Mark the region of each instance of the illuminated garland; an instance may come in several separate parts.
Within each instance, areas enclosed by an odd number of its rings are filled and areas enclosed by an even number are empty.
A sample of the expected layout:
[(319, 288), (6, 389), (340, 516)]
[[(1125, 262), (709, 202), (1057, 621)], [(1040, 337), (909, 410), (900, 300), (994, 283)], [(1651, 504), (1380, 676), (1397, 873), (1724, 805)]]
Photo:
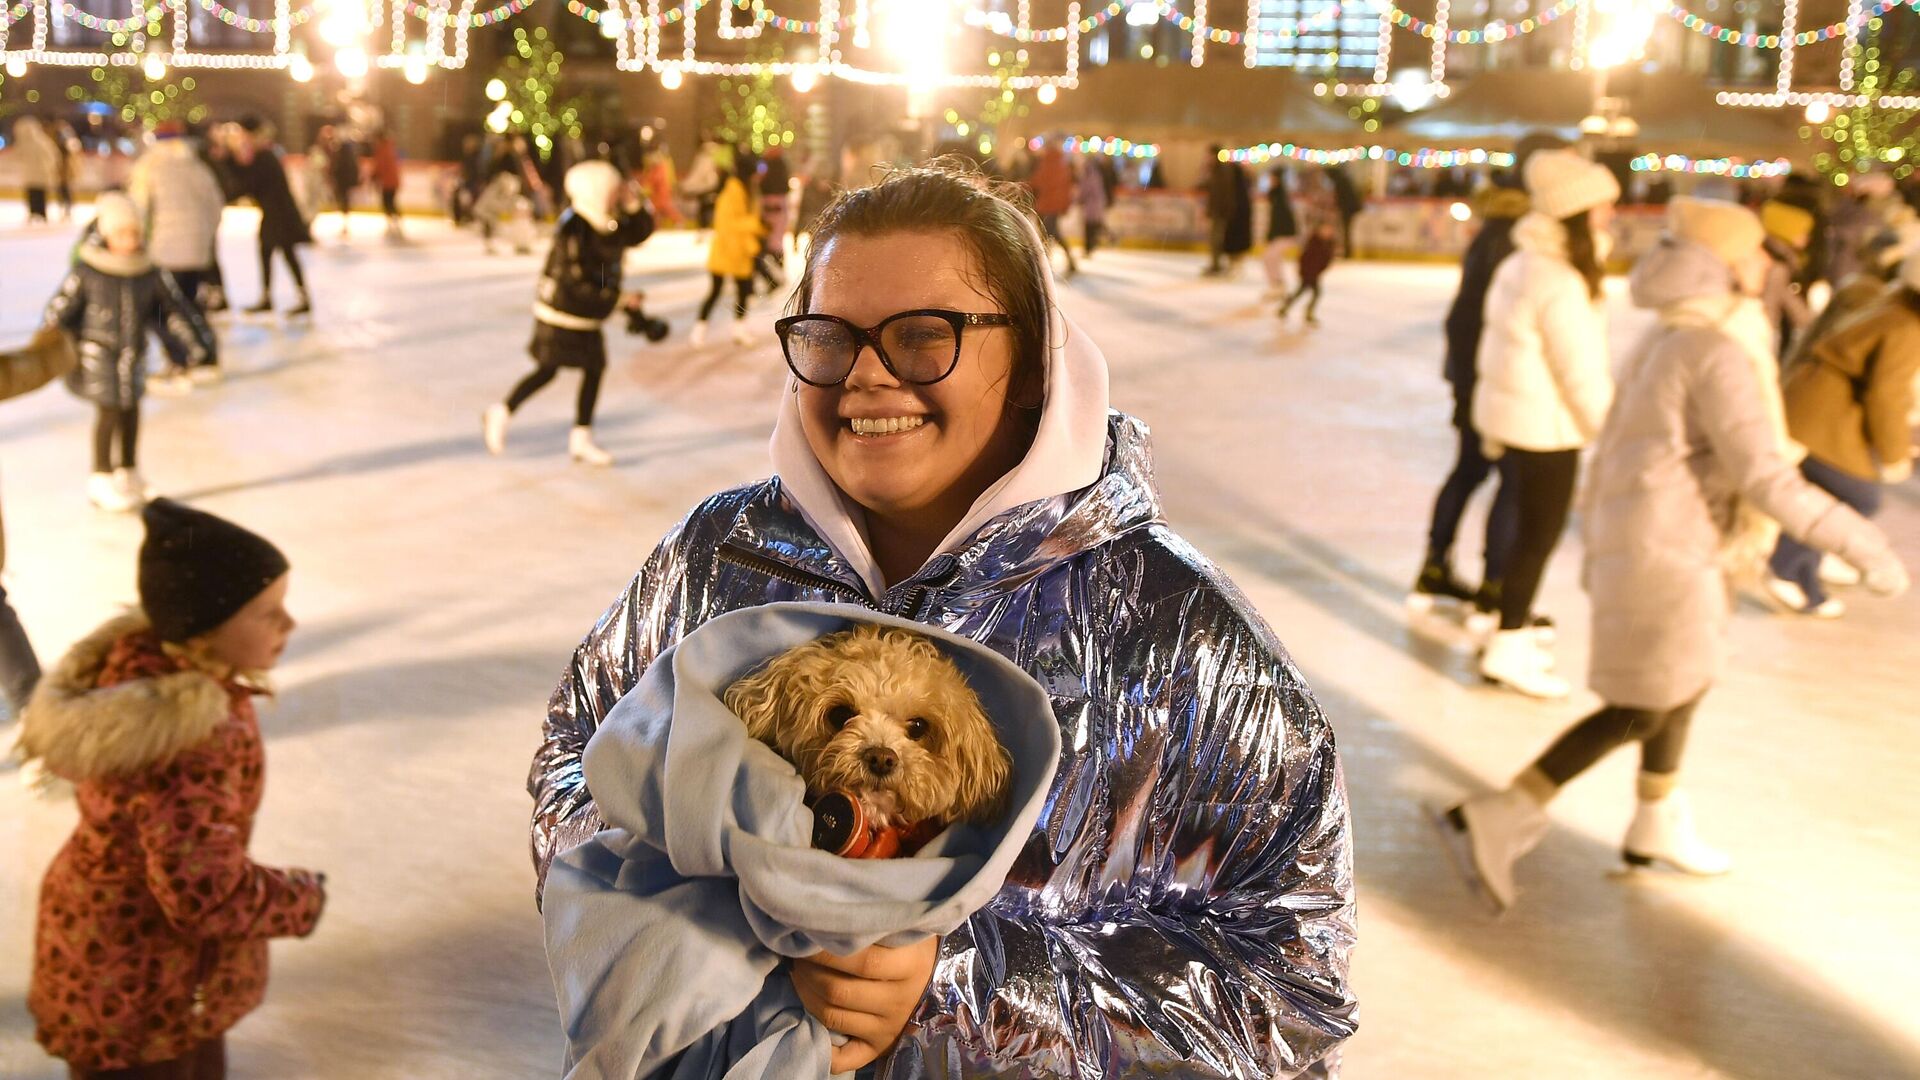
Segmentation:
[(1502, 42), (1531, 33), (1543, 28), (1580, 7), (1582, 0), (1560, 0), (1541, 13), (1512, 24), (1496, 21), (1478, 29), (1453, 31), (1414, 16), (1389, 3), (1386, 7), (1386, 16), (1397, 26), (1433, 40), (1465, 45)]
[[(1732, 44), (1750, 48), (1777, 49), (1782, 47), (1783, 37), (1779, 34), (1762, 34), (1743, 32), (1696, 16), (1677, 3), (1668, 2), (1664, 13), (1691, 31), (1725, 44)], [(1823, 43), (1845, 35), (1851, 20), (1845, 19), (1818, 28), (1793, 34), (1791, 39), (1792, 45), (1801, 46)], [(1861, 22), (1882, 16), (1900, 7), (1908, 7), (1920, 11), (1920, 0), (1878, 0), (1857, 20)]]
[(1756, 179), (1782, 176), (1792, 171), (1792, 164), (1784, 158), (1750, 162), (1732, 158), (1696, 159), (1677, 154), (1661, 155), (1648, 153), (1632, 159), (1630, 166), (1634, 172), (1676, 172), (1694, 175), (1708, 175), (1725, 176), (1737, 179)]
[(1281, 158), (1316, 165), (1337, 165), (1362, 160), (1386, 161), (1408, 167), (1435, 168), (1453, 168), (1468, 165), (1488, 164), (1503, 168), (1512, 166), (1515, 158), (1511, 153), (1481, 149), (1442, 150), (1423, 148), (1409, 152), (1396, 151), (1377, 145), (1321, 150), (1302, 147), (1292, 143), (1267, 143), (1221, 151), (1219, 160), (1253, 164), (1261, 164)]
[[(467, 18), (467, 25), (475, 28), (495, 25), (523, 12), (538, 0), (509, 0), (487, 11), (471, 13)], [(430, 21), (436, 18), (444, 18), (445, 14), (415, 0), (406, 0), (405, 9), (408, 14), (423, 21)]]
[[(1161, 147), (1152, 143), (1135, 143), (1122, 139), (1097, 136), (1069, 136), (1061, 141), (1061, 147), (1066, 153), (1100, 154), (1112, 157), (1125, 157), (1139, 159), (1149, 159), (1159, 157)], [(1036, 136), (1029, 140), (1028, 147), (1031, 151), (1039, 152), (1045, 144), (1045, 138)]]
[[(1277, 44), (1336, 22), (1342, 14), (1343, 4), (1336, 3), (1293, 26), (1257, 32), (1233, 31), (1207, 25), (1204, 18), (1184, 14), (1169, 0), (1143, 0), (1154, 4), (1160, 20), (1172, 23), (1185, 33), (1215, 44), (1239, 47), (1249, 42)], [(1025, 43), (1049, 43), (1067, 40), (1070, 26), (1038, 30), (1016, 26), (1006, 12), (971, 9), (963, 17), (968, 24)], [(1125, 0), (1114, 0), (1103, 9), (1078, 20), (1077, 27), (1081, 33), (1090, 33), (1127, 10), (1133, 4)]]
[[(225, 24), (253, 33), (273, 32), (277, 29), (277, 19), (257, 19), (234, 11), (226, 7), (217, 0), (197, 0), (199, 6)], [(288, 20), (289, 26), (299, 26), (311, 20), (315, 12), (315, 7), (311, 5), (296, 12), (289, 12)]]
[(67, 0), (62, 0), (57, 6), (61, 13), (87, 29), (109, 34), (127, 33), (158, 22), (164, 13), (156, 8), (147, 8), (137, 14), (119, 19), (104, 19), (83, 11)]

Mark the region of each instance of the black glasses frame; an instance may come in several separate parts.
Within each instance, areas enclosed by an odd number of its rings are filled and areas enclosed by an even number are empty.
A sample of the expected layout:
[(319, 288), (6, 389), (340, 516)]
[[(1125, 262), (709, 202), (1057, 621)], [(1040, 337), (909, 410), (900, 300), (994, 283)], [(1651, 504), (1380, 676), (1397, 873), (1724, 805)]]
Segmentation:
[[(776, 321), (775, 328), (787, 365), (796, 378), (810, 386), (828, 388), (840, 385), (850, 376), (862, 347), (870, 347), (889, 372), (904, 382), (916, 385), (929, 385), (945, 380), (957, 366), (963, 342), (964, 328), (970, 326), (1004, 327), (1013, 325), (1012, 317), (1003, 313), (972, 313), (936, 308), (921, 308), (895, 313), (873, 327), (863, 328), (841, 317), (822, 313), (803, 314), (784, 317)], [(907, 377), (895, 367), (881, 343), (881, 338), (886, 326), (908, 317), (939, 317), (951, 325), (954, 335), (954, 354), (947, 367), (937, 378), (916, 380)], [(832, 382), (818, 382), (805, 376), (794, 363), (789, 346), (789, 335), (794, 327), (806, 321), (829, 321), (844, 327), (853, 338), (855, 347), (844, 372)]]

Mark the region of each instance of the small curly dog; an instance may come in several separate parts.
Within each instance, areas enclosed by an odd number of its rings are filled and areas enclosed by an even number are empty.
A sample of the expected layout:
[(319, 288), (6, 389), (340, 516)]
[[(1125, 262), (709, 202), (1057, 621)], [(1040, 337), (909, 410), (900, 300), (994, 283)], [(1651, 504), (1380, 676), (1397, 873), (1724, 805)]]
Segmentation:
[(750, 736), (770, 746), (795, 766), (807, 785), (807, 802), (816, 814), (815, 845), (845, 855), (872, 859), (910, 854), (952, 822), (986, 823), (1002, 811), (1013, 763), (960, 670), (927, 637), (900, 628), (861, 625), (788, 650), (730, 686), (723, 695), (726, 706), (745, 721)]

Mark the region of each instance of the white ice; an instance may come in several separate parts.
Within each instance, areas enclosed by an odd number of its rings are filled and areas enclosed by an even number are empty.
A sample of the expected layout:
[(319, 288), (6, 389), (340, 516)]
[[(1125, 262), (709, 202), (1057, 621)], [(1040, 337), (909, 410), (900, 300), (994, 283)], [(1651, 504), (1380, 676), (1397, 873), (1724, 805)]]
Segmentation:
[[(1456, 271), (1440, 266), (1336, 264), (1317, 330), (1280, 329), (1254, 280), (1202, 281), (1194, 256), (1102, 251), (1061, 295), (1113, 364), (1113, 402), (1151, 422), (1169, 519), (1246, 589), (1307, 673), (1340, 738), (1355, 809), (1362, 931), (1353, 972), (1363, 1023), (1347, 1054), (1349, 1078), (1888, 1077), (1920, 1075), (1920, 855), (1919, 597), (1887, 602), (1852, 595), (1845, 620), (1819, 625), (1744, 609), (1735, 624), (1736, 665), (1697, 718), (1686, 774), (1705, 831), (1739, 860), (1735, 875), (1715, 882), (1613, 873), (1632, 798), (1633, 754), (1618, 753), (1555, 803), (1556, 829), (1520, 870), (1521, 906), (1495, 922), (1452, 875), (1420, 807), (1505, 779), (1593, 700), (1541, 705), (1479, 687), (1458, 629), (1402, 611), (1435, 490), (1453, 454), (1439, 330)], [(310, 328), (241, 317), (223, 326), (227, 384), (146, 407), (142, 465), (159, 489), (256, 527), (291, 553), (299, 630), (263, 716), (271, 766), (254, 856), (328, 872), (332, 903), (311, 939), (276, 943), (268, 1002), (230, 1035), (235, 1077), (468, 1078), (552, 1075), (562, 1052), (532, 897), (523, 784), (546, 700), (570, 651), (669, 524), (705, 494), (761, 475), (781, 369), (765, 302), (750, 316), (761, 344), (688, 349), (684, 332), (707, 281), (690, 235), (657, 237), (630, 264), (676, 335), (657, 347), (615, 333), (599, 432), (619, 466), (594, 472), (564, 458), (575, 380), (566, 374), (520, 413), (503, 460), (483, 453), (477, 416), (523, 375), (535, 257), (482, 257), (477, 239), (417, 221), (405, 246), (383, 244), (370, 216), (343, 245), (328, 218), (308, 259), (318, 312)], [(133, 595), (138, 519), (94, 512), (83, 498), (90, 412), (57, 387), (0, 406), (10, 593), (46, 663)], [(35, 1046), (25, 1004), (37, 881), (74, 820), (71, 804), (38, 800), (0, 775), (0, 1075), (40, 1080), (65, 1074)], [(73, 230), (20, 226), (17, 211), (0, 225), (0, 341), (23, 339), (62, 272)], [(1555, 557), (1542, 602), (1562, 626), (1561, 663), (1579, 683), (1587, 634), (1574, 538)], [(250, 216), (231, 213), (222, 246), (236, 306), (257, 297)], [(1920, 565), (1920, 487), (1891, 489), (1881, 521), (1911, 565)], [(1460, 560), (1471, 577), (1479, 547), (1470, 521)], [(1618, 304), (1617, 352), (1640, 321)]]

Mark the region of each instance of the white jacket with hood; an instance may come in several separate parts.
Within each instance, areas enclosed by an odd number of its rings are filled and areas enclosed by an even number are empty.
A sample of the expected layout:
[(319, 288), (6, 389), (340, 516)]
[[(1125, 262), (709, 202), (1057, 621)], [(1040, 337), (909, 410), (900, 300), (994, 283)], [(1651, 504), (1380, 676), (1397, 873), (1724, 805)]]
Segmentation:
[(1501, 446), (1539, 452), (1579, 449), (1596, 437), (1603, 426), (1613, 394), (1604, 299), (1593, 299), (1586, 280), (1568, 259), (1565, 229), (1561, 223), (1538, 213), (1529, 213), (1512, 230), (1516, 250), (1497, 268), (1488, 292), (1472, 408), (1472, 423), (1485, 439)]
[(147, 251), (155, 265), (169, 271), (200, 271), (213, 264), (215, 239), (227, 199), (213, 170), (199, 157), (190, 139), (172, 136), (155, 142), (136, 162), (128, 182), (128, 196), (141, 213), (147, 232)]

